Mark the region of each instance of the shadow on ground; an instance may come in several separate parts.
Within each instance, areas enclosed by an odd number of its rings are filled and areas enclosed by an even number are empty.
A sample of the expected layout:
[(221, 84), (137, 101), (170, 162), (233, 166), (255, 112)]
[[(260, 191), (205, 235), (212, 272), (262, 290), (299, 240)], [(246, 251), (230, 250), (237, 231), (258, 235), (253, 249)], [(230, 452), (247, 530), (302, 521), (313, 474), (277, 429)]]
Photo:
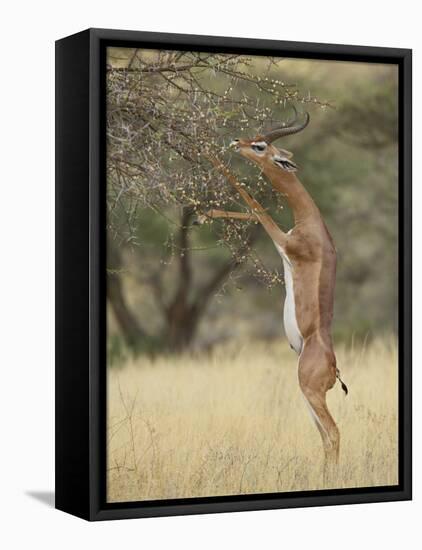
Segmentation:
[(54, 508), (55, 502), (55, 493), (52, 491), (26, 491), (26, 495), (33, 498), (34, 499), (49, 507)]

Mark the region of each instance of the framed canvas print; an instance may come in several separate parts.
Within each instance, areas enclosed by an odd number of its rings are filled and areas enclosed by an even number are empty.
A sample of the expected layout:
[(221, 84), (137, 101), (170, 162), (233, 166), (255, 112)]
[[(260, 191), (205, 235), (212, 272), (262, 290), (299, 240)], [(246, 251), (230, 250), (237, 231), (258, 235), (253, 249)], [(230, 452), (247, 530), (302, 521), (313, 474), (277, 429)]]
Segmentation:
[(56, 42), (56, 210), (57, 214), (56, 447), (56, 507), (62, 510), (92, 520), (402, 500), (411, 499), (411, 50), (91, 29)]

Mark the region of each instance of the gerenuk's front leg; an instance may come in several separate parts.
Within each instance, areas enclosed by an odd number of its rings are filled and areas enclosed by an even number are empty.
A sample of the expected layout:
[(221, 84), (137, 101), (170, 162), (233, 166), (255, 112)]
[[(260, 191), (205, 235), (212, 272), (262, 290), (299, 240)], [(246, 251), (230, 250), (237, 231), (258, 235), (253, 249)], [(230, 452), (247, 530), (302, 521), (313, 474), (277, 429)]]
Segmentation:
[(246, 213), (231, 211), (227, 211), (215, 209), (210, 209), (205, 213), (199, 215), (193, 223), (195, 225), (201, 225), (205, 223), (207, 219), (216, 219), (220, 218), (247, 221), (251, 221), (258, 222), (258, 219), (256, 215), (251, 213)]
[(283, 248), (285, 248), (287, 243), (287, 236), (275, 222), (258, 201), (247, 192), (244, 187), (223, 163), (210, 153), (209, 153), (205, 155), (219, 172), (226, 177), (227, 180), (240, 196), (248, 207), (250, 208), (252, 215), (256, 216), (259, 222), (273, 241)]

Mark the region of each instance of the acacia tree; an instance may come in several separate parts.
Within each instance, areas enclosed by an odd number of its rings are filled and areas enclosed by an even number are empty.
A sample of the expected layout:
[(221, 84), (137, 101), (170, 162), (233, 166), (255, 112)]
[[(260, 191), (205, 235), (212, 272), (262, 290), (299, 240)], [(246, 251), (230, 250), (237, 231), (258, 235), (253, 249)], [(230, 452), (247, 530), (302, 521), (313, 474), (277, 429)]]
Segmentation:
[[(159, 337), (173, 350), (182, 350), (191, 344), (202, 316), (210, 299), (239, 266), (248, 263), (254, 275), (270, 286), (280, 282), (280, 274), (267, 270), (251, 246), (258, 230), (253, 223), (229, 221), (212, 225), (216, 245), (230, 251), (224, 260), (217, 262), (207, 280), (194, 284), (195, 258), (192, 242), (192, 223), (198, 215), (212, 208), (246, 210), (240, 198), (207, 160), (206, 151), (220, 158), (225, 155), (228, 142), (235, 136), (264, 129), (276, 122), (273, 118), (292, 104), (311, 102), (323, 106), (327, 105), (308, 95), (303, 97), (295, 85), (280, 80), (280, 60), (269, 58), (251, 58), (241, 55), (134, 50), (112, 50), (108, 58), (107, 88), (108, 266), (109, 274), (108, 297), (126, 342), (133, 347), (149, 332), (140, 326), (125, 298), (121, 277), (123, 267), (122, 256), (129, 246), (141, 264), (139, 283), (149, 286), (163, 318), (163, 328)], [(253, 187), (253, 194), (264, 202), (272, 192), (254, 166), (243, 172), (244, 167), (226, 159), (243, 183)], [(139, 225), (150, 218), (151, 212), (163, 220), (166, 228), (159, 249), (151, 250)], [(272, 195), (272, 205), (280, 201), (279, 196)]]

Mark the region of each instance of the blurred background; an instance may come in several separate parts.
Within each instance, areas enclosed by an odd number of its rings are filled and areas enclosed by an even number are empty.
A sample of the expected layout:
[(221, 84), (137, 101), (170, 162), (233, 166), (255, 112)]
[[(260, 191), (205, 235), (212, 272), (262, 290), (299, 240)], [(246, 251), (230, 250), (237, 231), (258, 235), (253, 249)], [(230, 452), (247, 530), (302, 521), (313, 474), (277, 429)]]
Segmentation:
[(282, 317), (284, 294), (281, 259), (264, 231), (255, 224), (217, 220), (197, 227), (194, 223), (198, 215), (213, 207), (242, 211), (247, 210), (222, 176), (216, 173), (201, 152), (210, 147), (265, 206), (285, 231), (293, 225), (289, 209), (254, 167), (227, 150), (228, 143), (235, 137), (251, 137), (294, 115), (294, 109), (310, 112), (311, 122), (305, 131), (275, 144), (292, 152), (299, 167), (298, 176), (321, 210), (337, 247), (338, 267), (333, 331), (336, 342), (367, 341), (377, 336), (395, 336), (397, 329), (398, 120), (397, 105), (397, 66), (358, 63), (209, 54), (111, 48), (108, 52), (107, 90), (108, 244), (108, 363), (115, 366), (127, 355), (207, 351), (223, 341), (270, 340), (283, 338)]

